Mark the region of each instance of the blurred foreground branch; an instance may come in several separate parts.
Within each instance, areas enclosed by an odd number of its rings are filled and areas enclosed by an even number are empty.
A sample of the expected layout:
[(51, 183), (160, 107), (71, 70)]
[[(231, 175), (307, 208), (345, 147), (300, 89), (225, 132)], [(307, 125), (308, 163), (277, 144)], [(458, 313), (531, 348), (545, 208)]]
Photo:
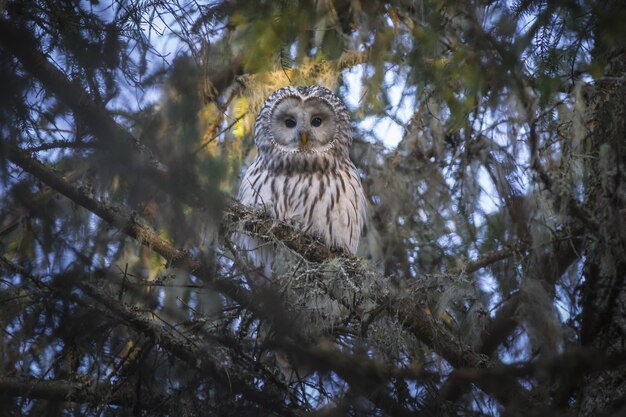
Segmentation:
[(170, 406), (173, 399), (166, 395), (161, 395), (145, 390), (138, 396), (134, 386), (118, 386), (107, 384), (95, 384), (88, 381), (44, 380), (34, 378), (4, 377), (0, 376), (0, 391), (4, 395), (27, 397), (33, 399), (38, 398), (59, 401), (68, 401), (81, 403), (100, 404), (105, 399), (108, 404), (147, 410), (154, 412), (170, 412)]

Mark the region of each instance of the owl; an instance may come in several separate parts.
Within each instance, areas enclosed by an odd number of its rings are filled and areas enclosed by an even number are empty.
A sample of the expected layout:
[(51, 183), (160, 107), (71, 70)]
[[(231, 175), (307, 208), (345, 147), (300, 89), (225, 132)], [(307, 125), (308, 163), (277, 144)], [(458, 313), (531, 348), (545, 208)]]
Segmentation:
[(274, 92), (264, 103), (255, 122), (254, 140), (259, 154), (246, 172), (241, 184), (238, 197), (242, 204), (254, 207), (262, 206), (276, 219), (293, 222), (305, 233), (318, 237), (330, 248), (340, 248), (352, 255), (356, 254), (366, 211), (366, 200), (358, 173), (349, 156), (349, 150), (352, 140), (351, 124), (347, 109), (341, 100), (329, 90), (317, 85), (284, 87)]

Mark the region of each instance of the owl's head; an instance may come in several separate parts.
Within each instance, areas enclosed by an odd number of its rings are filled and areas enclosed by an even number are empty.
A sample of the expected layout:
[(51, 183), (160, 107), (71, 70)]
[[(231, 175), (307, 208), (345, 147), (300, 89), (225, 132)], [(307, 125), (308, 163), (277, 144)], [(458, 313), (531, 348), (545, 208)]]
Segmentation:
[(255, 125), (255, 142), (259, 148), (260, 152), (295, 154), (318, 154), (330, 152), (343, 154), (347, 155), (347, 150), (352, 141), (350, 121), (346, 107), (338, 97), (328, 89), (317, 85), (311, 86), (291, 86), (282, 88), (273, 93), (266, 101), (257, 118)]

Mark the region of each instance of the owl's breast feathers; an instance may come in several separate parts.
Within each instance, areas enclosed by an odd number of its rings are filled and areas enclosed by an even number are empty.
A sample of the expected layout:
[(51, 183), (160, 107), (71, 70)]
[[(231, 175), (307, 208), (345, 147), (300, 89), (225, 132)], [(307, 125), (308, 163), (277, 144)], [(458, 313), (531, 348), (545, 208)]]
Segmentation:
[(331, 158), (327, 155), (319, 155), (300, 158), (296, 155), (290, 160), (265, 158), (260, 154), (246, 172), (241, 185), (238, 198), (244, 204), (250, 206), (265, 206), (273, 217), (283, 220), (295, 220), (305, 232), (320, 237), (327, 246), (342, 248), (352, 255), (356, 254), (365, 216), (366, 201), (361, 183), (355, 167), (348, 158)]

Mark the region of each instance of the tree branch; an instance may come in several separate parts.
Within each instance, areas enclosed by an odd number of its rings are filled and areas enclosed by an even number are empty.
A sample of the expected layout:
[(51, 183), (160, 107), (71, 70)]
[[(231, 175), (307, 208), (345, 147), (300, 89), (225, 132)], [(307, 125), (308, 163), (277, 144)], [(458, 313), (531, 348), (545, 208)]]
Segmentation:
[(90, 127), (92, 132), (100, 141), (102, 146), (110, 146), (112, 143), (119, 147), (122, 154), (127, 152), (134, 148), (145, 154), (146, 151), (133, 136), (129, 134), (127, 130), (117, 124), (110, 116), (107, 110), (96, 104), (87, 93), (74, 83), (69, 80), (65, 74), (52, 64), (40, 50), (38, 42), (30, 30), (22, 27), (17, 27), (5, 19), (0, 19), (0, 44), (17, 58), (28, 72), (41, 81), (41, 83), (71, 109), (79, 120)]
[(230, 229), (234, 223), (240, 224), (249, 233), (266, 240), (278, 241), (285, 244), (288, 248), (300, 254), (308, 261), (319, 263), (323, 262), (337, 256), (347, 256), (344, 252), (339, 249), (331, 250), (320, 241), (303, 234), (295, 228), (285, 223), (278, 223), (260, 210), (253, 210), (234, 200), (230, 202), (230, 208), (225, 212), (227, 221), (232, 224), (226, 229)]
[(516, 245), (502, 249), (503, 250), (493, 251), (488, 253), (476, 260), (469, 262), (457, 270), (453, 271), (453, 273), (459, 273), (463, 272), (467, 274), (470, 274), (494, 263), (512, 256), (516, 253), (520, 253), (526, 249), (528, 245), (522, 243), (517, 245)]
[[(89, 144), (103, 149), (120, 168), (125, 169), (133, 167), (133, 174), (140, 172), (148, 179), (192, 206), (210, 206), (211, 201), (205, 196), (194, 193), (186, 193), (173, 181), (165, 166), (156, 159), (148, 148), (137, 140), (127, 129), (116, 122), (106, 108), (92, 100), (89, 94), (78, 85), (70, 80), (64, 73), (51, 63), (41, 51), (37, 40), (27, 28), (15, 26), (5, 19), (0, 18), (0, 44), (17, 58), (27, 72), (37, 79), (62, 102), (70, 108), (78, 120), (87, 127), (96, 139)], [(229, 75), (220, 73), (216, 81), (222, 89)]]
[(148, 390), (144, 390), (139, 397), (134, 387), (125, 385), (121, 387), (104, 383), (95, 384), (89, 381), (45, 380), (33, 378), (7, 377), (0, 377), (0, 391), (3, 395), (24, 397), (34, 399), (43, 399), (61, 401), (67, 401), (97, 405), (102, 404), (105, 399), (107, 404), (118, 405), (124, 407), (138, 407), (145, 410), (168, 413), (172, 410), (170, 396), (163, 394), (155, 394)]
[(241, 393), (248, 400), (272, 409), (280, 415), (289, 416), (294, 415), (294, 411), (284, 406), (282, 401), (273, 398), (269, 395), (248, 384), (236, 374), (227, 372), (227, 368), (211, 359), (211, 347), (196, 337), (181, 338), (166, 330), (163, 325), (158, 324), (139, 312), (129, 308), (115, 298), (107, 294), (102, 290), (86, 282), (77, 282), (76, 285), (92, 298), (130, 325), (136, 331), (149, 337), (175, 356), (182, 360), (192, 369), (196, 369), (202, 373), (210, 375), (213, 379), (224, 386), (228, 386), (235, 393)]
[[(555, 238), (550, 253), (555, 255), (544, 254), (534, 269), (542, 274), (545, 281), (551, 288), (573, 263), (578, 259), (583, 240), (579, 237), (582, 230), (581, 226), (571, 227), (570, 238)], [(518, 326), (518, 321), (514, 318), (520, 302), (520, 296), (517, 292), (511, 296), (499, 309), (494, 316), (487, 324), (481, 335), (478, 350), (481, 354), (491, 357), (499, 346), (504, 343)], [(455, 370), (442, 386), (437, 399), (432, 399), (436, 403), (442, 399), (454, 402), (470, 387), (465, 381), (454, 377)]]

